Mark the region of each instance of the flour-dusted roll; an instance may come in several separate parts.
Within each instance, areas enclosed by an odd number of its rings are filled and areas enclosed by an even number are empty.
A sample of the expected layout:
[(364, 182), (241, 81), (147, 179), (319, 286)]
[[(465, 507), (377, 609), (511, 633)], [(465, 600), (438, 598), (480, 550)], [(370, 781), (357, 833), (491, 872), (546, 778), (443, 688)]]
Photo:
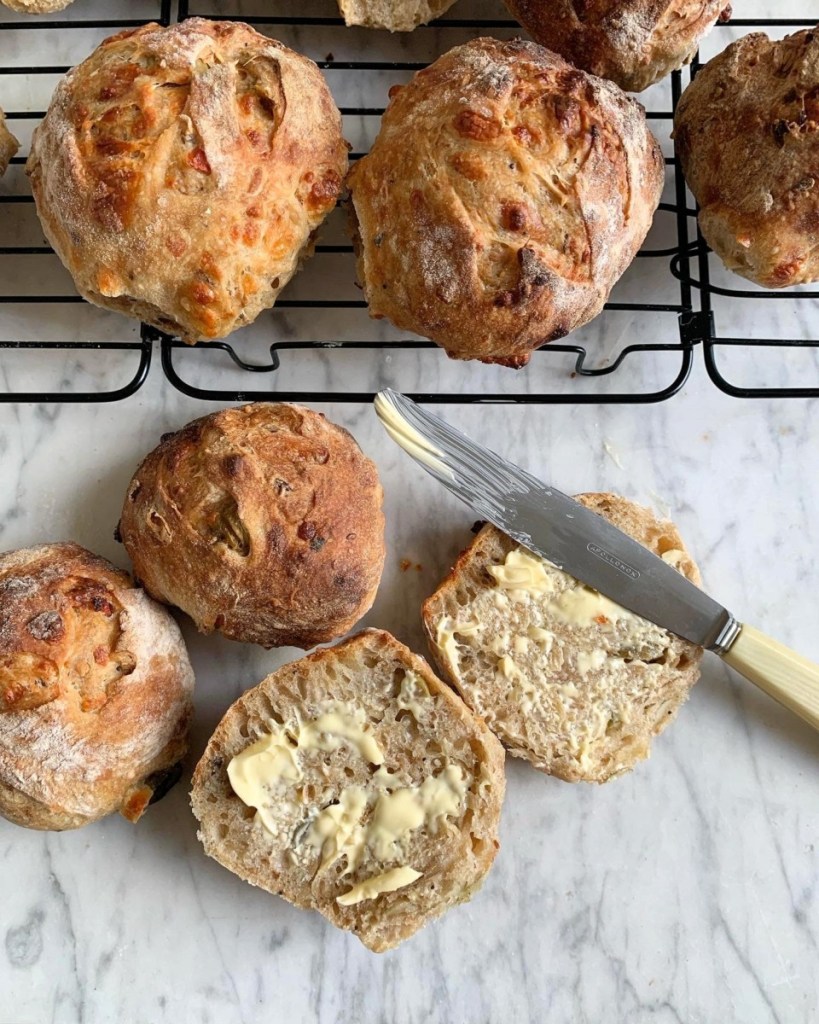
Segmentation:
[(0, 178), (5, 173), (11, 160), (19, 150), (19, 142), (15, 136), (8, 130), (5, 116), (1, 108), (0, 110)]
[(819, 279), (819, 29), (811, 28), (776, 41), (759, 32), (740, 38), (702, 68), (684, 93), (676, 111), (674, 133), (677, 151), (687, 182), (700, 207), (699, 222), (706, 241), (731, 270), (769, 289), (812, 282)]
[(209, 415), (168, 436), (142, 462), (128, 488), (119, 530), (139, 580), (153, 597), (183, 609), (203, 632), (218, 631), (230, 638), (271, 647), (289, 645), (307, 648), (335, 638), (348, 631), (373, 604), (385, 557), (381, 487), (375, 465), (366, 457), (350, 434), (314, 411), (294, 405), (258, 403)]
[(301, 907), (317, 910), (338, 927), (354, 932), (368, 948), (378, 952), (392, 948), (451, 907), (469, 899), (481, 885), (498, 850), (498, 825), (504, 790), (503, 749), (486, 725), (416, 656), (386, 632), (370, 630), (279, 669), (232, 705), (215, 731), (193, 776), (192, 804), (206, 852), (238, 876)]
[(505, 0), (510, 10), (537, 42), (559, 53), (576, 66), (596, 75), (609, 79), (627, 91), (641, 91), (691, 61), (702, 38), (719, 19), (727, 20), (732, 10), (725, 0), (583, 0)]
[(407, 32), (438, 17), (451, 7), (456, 0), (338, 0), (340, 10), (347, 25), (372, 28), (387, 29), (394, 32)]
[(1, 3), (8, 8), (19, 13), (32, 14), (38, 15), (54, 13), (65, 9), (74, 0), (0, 0)]
[(612, 84), (574, 69), (560, 57), (532, 43), (480, 38), (450, 51), (394, 92), (372, 151), (355, 165), (348, 179), (359, 276), (372, 315), (434, 340), (452, 357), (522, 367), (533, 349), (586, 323), (600, 312), (613, 286), (634, 257), (651, 224), (664, 183), (664, 160), (641, 107)]
[(191, 19), (165, 29), (153, 24), (111, 37), (59, 83), (45, 117), (35, 132), (27, 168), (44, 232), (88, 301), (141, 319), (190, 342), (221, 337), (251, 322), (274, 302), (312, 247), (314, 232), (335, 204), (347, 166), (347, 149), (341, 134), (341, 118), (315, 63), (240, 23)]
[(186, 748), (194, 678), (181, 635), (171, 616), (110, 563), (74, 544), (60, 543), (0, 554), (0, 816), (29, 828), (61, 830), (80, 827), (118, 810), (133, 822), (178, 779)]
[[(652, 738), (668, 725), (698, 678), (702, 650), (632, 613), (517, 544), (493, 526), (486, 525), (459, 559), (451, 574), (425, 604), (422, 614), (433, 652), (442, 673), (515, 756), (525, 758), (541, 770), (566, 780), (603, 782), (626, 771), (648, 755)], [(699, 571), (686, 551), (676, 527), (626, 499), (608, 494), (585, 494), (576, 499), (668, 561), (693, 582), (699, 584)]]

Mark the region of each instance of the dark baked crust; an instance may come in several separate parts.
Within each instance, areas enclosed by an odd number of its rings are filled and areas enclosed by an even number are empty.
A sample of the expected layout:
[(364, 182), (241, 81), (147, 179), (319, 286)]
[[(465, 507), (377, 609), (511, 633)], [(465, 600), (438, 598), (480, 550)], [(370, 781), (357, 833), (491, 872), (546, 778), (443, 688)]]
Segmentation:
[(287, 404), (260, 403), (230, 408), (195, 421), (165, 439), (142, 463), (129, 486), (119, 527), (137, 576), (151, 595), (186, 611), (203, 632), (217, 631), (233, 639), (257, 643), (267, 647), (290, 645), (307, 648), (342, 635), (370, 608), (375, 596), (385, 557), (382, 490), (374, 464), (365, 457), (350, 434), (309, 409)]
[(190, 341), (221, 337), (252, 321), (274, 302), (311, 247), (311, 235), (335, 204), (347, 166), (347, 150), (341, 134), (341, 118), (316, 64), (240, 23), (191, 19), (165, 29), (153, 24), (110, 37), (59, 83), (45, 118), (34, 134), (27, 168), (44, 231), (86, 300), (138, 318)]
[(128, 576), (106, 561), (74, 544), (53, 544), (0, 555), (0, 814), (17, 824), (40, 829), (76, 828), (117, 810), (134, 822), (186, 752), (193, 676), (179, 630), (168, 613), (135, 587)]
[(702, 68), (684, 94), (676, 111), (674, 137), (687, 183), (701, 207), (699, 221), (705, 239), (731, 270), (770, 289), (806, 283), (819, 279), (819, 56), (819, 29), (801, 31), (776, 42), (759, 32), (739, 39)]
[(537, 42), (559, 53), (576, 66), (596, 75), (609, 79), (627, 91), (641, 91), (691, 60), (703, 35), (721, 18), (726, 21), (731, 9), (725, 0), (504, 0), (510, 10)]
[(611, 289), (635, 255), (648, 230), (661, 193), (665, 173), (660, 148), (649, 131), (642, 108), (612, 84), (590, 76), (533, 43), (482, 38), (453, 49), (403, 87), (395, 89), (371, 153), (356, 164), (348, 177), (360, 280), (374, 317), (387, 317), (400, 328), (433, 338), (451, 357), (522, 366), (532, 350), (579, 327), (599, 313)]

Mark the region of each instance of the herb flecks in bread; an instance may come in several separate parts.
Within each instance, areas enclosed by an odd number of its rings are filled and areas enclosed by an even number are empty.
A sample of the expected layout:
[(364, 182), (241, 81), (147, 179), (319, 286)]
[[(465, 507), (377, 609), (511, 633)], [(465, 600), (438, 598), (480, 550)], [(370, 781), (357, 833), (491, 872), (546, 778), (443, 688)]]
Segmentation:
[[(424, 622), (435, 657), (444, 675), (515, 756), (526, 758), (539, 769), (567, 780), (604, 781), (627, 770), (649, 753), (650, 739), (666, 726), (698, 678), (701, 650), (632, 613), (511, 540), (493, 526), (487, 524), (460, 558), (449, 577), (424, 605)], [(649, 511), (614, 495), (588, 494), (577, 499), (640, 541), (697, 584), (700, 576), (673, 524), (657, 520)]]
[(427, 664), (386, 633), (370, 630), (278, 670), (228, 710), (194, 774), (192, 802), (206, 851), (236, 874), (303, 907), (317, 909), (337, 926), (354, 931), (369, 948), (379, 951), (393, 947), (449, 907), (470, 897), (483, 881), (497, 850), (497, 828), (504, 787), (502, 747), (480, 719), (432, 674)]

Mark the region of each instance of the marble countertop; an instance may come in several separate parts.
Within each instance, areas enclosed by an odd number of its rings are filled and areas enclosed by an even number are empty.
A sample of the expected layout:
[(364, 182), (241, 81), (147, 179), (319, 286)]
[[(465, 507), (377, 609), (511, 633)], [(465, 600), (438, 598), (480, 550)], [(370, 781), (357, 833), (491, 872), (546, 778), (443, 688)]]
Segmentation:
[[(28, 832), (0, 820), (0, 1024), (135, 1024), (313, 1022), (436, 1024), (525, 1021), (576, 1024), (807, 1024), (816, 1020), (819, 1004), (819, 748), (815, 732), (710, 657), (682, 713), (634, 772), (605, 786), (568, 785), (510, 760), (499, 857), (480, 893), (395, 951), (378, 957), (319, 918), (248, 886), (203, 855), (187, 800), (190, 772), (219, 718), (237, 695), (299, 652), (269, 652), (198, 634), (183, 623), (197, 677), (196, 713), (186, 777), (135, 827), (116, 816), (74, 833)], [(699, 563), (709, 590), (741, 617), (818, 661), (819, 525), (819, 402), (732, 399), (713, 388), (698, 352), (692, 377), (677, 398), (654, 406), (454, 406), (445, 415), (476, 437), (567, 491), (615, 490), (673, 516)], [(125, 566), (113, 534), (124, 490), (136, 463), (164, 432), (217, 407), (174, 392), (155, 367), (144, 387), (130, 400), (116, 405), (0, 405), (0, 549), (70, 538)], [(379, 466), (386, 493), (388, 556), (382, 587), (365, 624), (384, 627), (424, 654), (418, 607), (469, 540), (473, 516), (390, 445), (368, 405), (322, 404), (320, 409), (350, 430)], [(25, 313), (29, 327), (65, 328), (67, 321), (45, 311)], [(799, 330), (819, 335), (819, 303), (803, 307)], [(417, 365), (394, 382), (411, 391), (427, 384)], [(68, 361), (58, 364), (67, 389), (86, 371)], [(0, 332), (10, 338), (23, 322), (0, 309)], [(124, 321), (99, 315), (95, 323), (123, 328)], [(320, 387), (335, 384), (329, 363)]]

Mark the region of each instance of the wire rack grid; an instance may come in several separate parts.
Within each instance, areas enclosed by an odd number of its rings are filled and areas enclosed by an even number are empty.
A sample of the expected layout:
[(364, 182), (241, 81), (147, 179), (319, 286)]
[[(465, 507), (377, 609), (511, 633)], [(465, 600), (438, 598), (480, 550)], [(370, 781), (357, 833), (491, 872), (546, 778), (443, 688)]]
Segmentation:
[[(0, 265), (13, 266), (11, 287), (0, 286), (0, 319), (7, 310), (12, 337), (0, 337), (0, 350), (37, 357), (36, 367), (15, 378), (4, 372), (0, 400), (51, 402), (114, 401), (133, 395), (145, 381), (156, 348), (165, 377), (184, 394), (207, 400), (240, 401), (274, 397), (300, 401), (368, 401), (383, 384), (395, 384), (422, 400), (441, 402), (646, 403), (672, 398), (687, 380), (698, 347), (703, 349), (711, 378), (730, 393), (743, 393), (722, 377), (715, 354), (719, 346), (741, 347), (742, 341), (717, 336), (715, 300), (726, 289), (712, 280), (712, 259), (696, 229), (693, 209), (669, 137), (674, 108), (691, 72), (683, 70), (644, 97), (650, 124), (665, 146), (668, 183), (652, 235), (599, 318), (590, 327), (540, 349), (524, 371), (452, 363), (431, 341), (408, 337), (370, 320), (355, 282), (354, 258), (341, 211), (329, 221), (312, 258), (275, 307), (252, 327), (227, 340), (190, 347), (143, 324), (127, 335), (123, 319), (85, 305), (64, 275), (53, 273), (55, 256), (38, 236), (30, 195), (22, 173), (25, 156), (17, 156), (18, 187), (0, 189)], [(461, 0), (453, 15), (416, 31), (410, 40), (345, 28), (330, 0), (178, 0), (140, 0), (146, 16), (116, 19), (73, 16), (71, 20), (0, 20), (0, 79), (41, 83), (37, 96), (69, 66), (47, 63), (53, 33), (101, 33), (155, 19), (164, 24), (190, 16), (239, 18), (311, 55), (324, 71), (339, 104), (355, 158), (364, 153), (375, 134), (390, 84), (406, 79), (449, 46), (481, 34), (511, 36), (520, 31), (493, 0)], [(43, 62), (5, 61), (3, 39), (40, 29), (39, 46), (26, 48)], [(9, 120), (32, 128), (44, 111), (26, 105), (26, 98), (8, 112)], [(58, 356), (70, 362), (48, 387), (31, 377)], [(743, 21), (731, 26), (777, 28), (808, 25), (808, 21)], [(816, 348), (817, 341), (745, 341), (750, 346)], [(819, 387), (756, 388), (766, 394), (819, 394)], [(80, 312), (82, 316), (67, 339), (61, 332), (62, 320)], [(37, 289), (12, 287), (21, 278), (42, 282)], [(94, 372), (102, 358), (118, 360), (103, 374)], [(747, 289), (732, 289), (731, 299), (743, 299)], [(20, 231), (14, 224), (21, 214), (29, 223)]]

